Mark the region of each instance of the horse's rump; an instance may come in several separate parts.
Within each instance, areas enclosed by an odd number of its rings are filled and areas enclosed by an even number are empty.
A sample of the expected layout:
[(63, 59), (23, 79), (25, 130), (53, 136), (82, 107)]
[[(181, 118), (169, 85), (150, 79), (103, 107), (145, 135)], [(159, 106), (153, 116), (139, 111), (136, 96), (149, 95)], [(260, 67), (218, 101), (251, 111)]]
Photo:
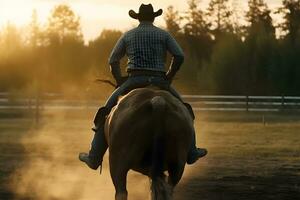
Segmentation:
[(156, 162), (160, 163), (162, 170), (167, 170), (171, 167), (179, 164), (184, 166), (191, 141), (193, 125), (192, 120), (186, 108), (178, 99), (174, 97), (167, 91), (157, 90), (146, 88), (141, 88), (132, 91), (121, 99), (116, 107), (112, 111), (108, 118), (106, 125), (106, 135), (108, 140), (110, 157), (110, 164), (113, 166), (122, 163), (121, 167), (125, 170), (133, 169), (151, 177), (153, 172), (153, 167)]

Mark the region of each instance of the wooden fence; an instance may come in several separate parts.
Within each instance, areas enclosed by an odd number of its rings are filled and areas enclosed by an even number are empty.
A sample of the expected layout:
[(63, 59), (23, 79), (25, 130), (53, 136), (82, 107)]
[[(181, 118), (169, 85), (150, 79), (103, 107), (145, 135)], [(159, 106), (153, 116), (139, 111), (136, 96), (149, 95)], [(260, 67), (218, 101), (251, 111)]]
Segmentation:
[[(211, 95), (182, 95), (183, 99), (191, 104), (195, 111), (247, 111), (251, 112), (255, 111), (270, 112), (291, 111), (300, 112), (300, 97), (292, 96), (233, 96)], [(103, 104), (105, 102), (89, 99), (65, 99), (62, 94), (46, 93), (40, 96), (32, 97), (18, 97), (18, 95), (13, 95), (9, 93), (0, 93), (0, 110), (8, 109), (23, 109), (36, 110), (37, 114), (41, 108), (44, 109), (81, 109), (95, 109)]]
[(183, 95), (183, 98), (192, 105), (195, 110), (200, 110), (223, 111), (261, 111), (268, 112), (289, 111), (300, 111), (300, 97), (292, 96), (229, 96), (225, 96), (219, 95), (215, 96), (211, 95)]

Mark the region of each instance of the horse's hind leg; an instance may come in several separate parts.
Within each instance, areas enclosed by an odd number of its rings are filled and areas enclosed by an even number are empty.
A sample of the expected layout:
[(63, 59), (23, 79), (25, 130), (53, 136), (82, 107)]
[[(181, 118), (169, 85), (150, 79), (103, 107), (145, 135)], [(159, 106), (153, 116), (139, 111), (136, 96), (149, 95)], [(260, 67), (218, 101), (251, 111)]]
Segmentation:
[(127, 200), (127, 196), (128, 196), (126, 192), (126, 194), (124, 193), (118, 193), (120, 194), (116, 193), (115, 198), (115, 200)]
[(168, 178), (168, 182), (172, 187), (173, 188), (177, 185), (181, 178), (183, 174), (184, 170), (184, 168), (185, 164), (172, 163), (174, 164), (169, 164), (168, 174), (169, 174)]
[(128, 170), (126, 170), (122, 171), (122, 172), (111, 169), (110, 171), (113, 183), (115, 187), (116, 192), (115, 196), (115, 200), (127, 200), (128, 193), (127, 191), (126, 184), (127, 178), (127, 174)]
[(112, 177), (113, 182), (115, 187), (116, 192), (115, 195), (115, 200), (127, 200), (128, 192), (127, 193), (126, 182), (126, 177), (127, 173), (126, 175), (118, 176), (116, 176)]

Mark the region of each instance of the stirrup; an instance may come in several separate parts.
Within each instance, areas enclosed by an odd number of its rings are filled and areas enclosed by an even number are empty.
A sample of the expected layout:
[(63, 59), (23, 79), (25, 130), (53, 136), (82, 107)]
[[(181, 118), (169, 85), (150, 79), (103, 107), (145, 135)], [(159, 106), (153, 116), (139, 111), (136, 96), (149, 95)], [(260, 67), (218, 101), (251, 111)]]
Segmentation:
[(99, 167), (99, 172), (101, 176), (102, 173), (102, 162)]

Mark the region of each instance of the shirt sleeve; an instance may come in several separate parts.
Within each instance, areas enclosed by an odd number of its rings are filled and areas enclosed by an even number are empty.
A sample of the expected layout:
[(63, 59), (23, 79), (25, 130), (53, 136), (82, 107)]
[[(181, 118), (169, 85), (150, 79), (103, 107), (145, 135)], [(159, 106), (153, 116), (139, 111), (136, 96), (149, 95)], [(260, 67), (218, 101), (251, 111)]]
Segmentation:
[(167, 42), (166, 41), (167, 45), (167, 50), (175, 57), (184, 57), (184, 55), (183, 51), (179, 45), (176, 41), (172, 36), (172, 35), (168, 33), (167, 36), (167, 40), (166, 38)]
[(119, 63), (122, 57), (124, 57), (126, 53), (126, 47), (124, 39), (124, 35), (120, 37), (113, 49), (110, 55), (109, 60), (109, 64), (115, 63)]

